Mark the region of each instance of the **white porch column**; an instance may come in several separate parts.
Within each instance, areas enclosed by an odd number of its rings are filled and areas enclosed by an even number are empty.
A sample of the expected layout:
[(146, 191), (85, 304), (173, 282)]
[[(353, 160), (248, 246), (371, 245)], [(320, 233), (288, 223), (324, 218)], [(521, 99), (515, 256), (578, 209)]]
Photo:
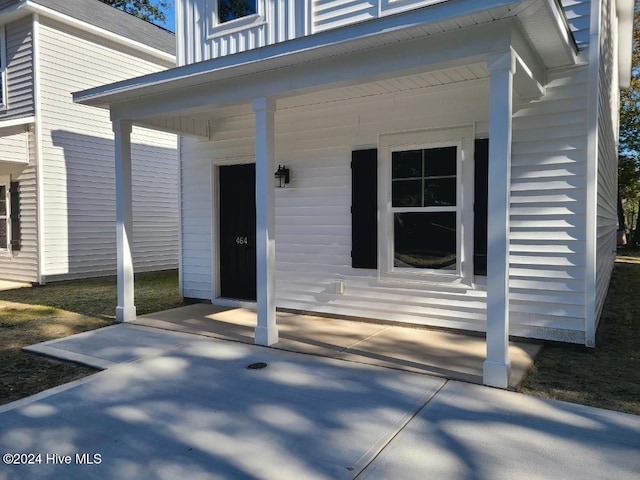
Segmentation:
[(276, 322), (275, 291), (276, 287), (275, 272), (275, 207), (274, 174), (275, 170), (274, 151), (274, 135), (275, 100), (268, 98), (259, 98), (254, 100), (253, 107), (256, 117), (255, 129), (256, 141), (256, 227), (257, 285), (257, 324), (255, 332), (255, 343), (261, 345), (272, 345), (278, 341), (278, 332)]
[(509, 324), (509, 278), (510, 192), (511, 166), (512, 114), (513, 76), (515, 72), (515, 55), (510, 51), (489, 56), (487, 64), (490, 75), (489, 157), (487, 279), (487, 332), (486, 336), (487, 356), (483, 369), (483, 384), (500, 388), (507, 388), (510, 374), (510, 364), (508, 350)]
[(133, 238), (132, 189), (131, 150), (131, 137), (132, 125), (130, 121), (114, 120), (113, 127), (115, 138), (115, 163), (116, 197), (117, 254), (117, 296), (116, 319), (119, 323), (136, 319), (136, 308), (134, 304), (134, 276), (132, 256)]

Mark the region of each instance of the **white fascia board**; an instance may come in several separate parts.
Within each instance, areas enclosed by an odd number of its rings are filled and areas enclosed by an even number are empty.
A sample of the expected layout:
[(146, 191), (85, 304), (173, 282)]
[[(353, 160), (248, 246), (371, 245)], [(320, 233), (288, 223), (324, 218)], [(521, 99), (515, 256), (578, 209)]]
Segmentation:
[(619, 80), (620, 88), (627, 88), (630, 86), (632, 66), (633, 32), (634, 10), (634, 0), (616, 0), (616, 6), (618, 18), (618, 58)]
[(545, 0), (545, 5), (558, 34), (562, 39), (565, 52), (568, 56), (573, 57), (573, 63), (577, 63), (578, 47), (574, 37), (568, 24), (566, 16), (559, 0)]
[(29, 117), (24, 117), (7, 120), (0, 121), (0, 129), (9, 128), (19, 126), (25, 126), (30, 125), (35, 123), (35, 116), (27, 116)]
[(24, 0), (20, 2), (0, 10), (0, 25), (5, 25), (18, 19), (31, 13), (27, 7), (27, 0)]
[(35, 3), (28, 0), (24, 0), (17, 4), (0, 11), (0, 25), (9, 23), (30, 14), (38, 14), (42, 16), (79, 29), (121, 45), (125, 46), (152, 56), (172, 65), (175, 65), (176, 57), (172, 55), (157, 49), (106, 30), (68, 16)]

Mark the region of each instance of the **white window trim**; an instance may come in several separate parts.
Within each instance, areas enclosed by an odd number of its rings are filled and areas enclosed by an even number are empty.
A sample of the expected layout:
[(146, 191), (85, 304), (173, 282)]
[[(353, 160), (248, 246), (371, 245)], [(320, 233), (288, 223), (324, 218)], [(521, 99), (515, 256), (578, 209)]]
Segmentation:
[(208, 20), (210, 26), (208, 29), (208, 39), (212, 39), (218, 37), (235, 33), (262, 25), (266, 23), (266, 11), (265, 0), (256, 0), (256, 13), (222, 23), (218, 21), (218, 0), (206, 0), (207, 6), (206, 11), (210, 12)]
[(6, 244), (0, 244), (0, 252), (5, 254), (10, 253), (11, 231), (11, 224), (10, 220), (11, 216), (10, 191), (10, 182), (11, 180), (9, 176), (0, 176), (0, 186), (5, 186), (6, 218), (0, 217), (0, 222), (5, 222), (6, 228)]
[[(460, 283), (471, 287), (473, 283), (473, 251), (474, 151), (474, 125), (416, 131), (382, 134), (379, 138), (378, 191), (378, 280), (382, 283), (402, 283), (408, 285), (419, 283), (437, 283), (450, 285)], [(406, 268), (400, 269), (394, 268), (393, 213), (397, 211), (433, 211), (442, 210), (437, 207), (417, 208), (411, 209), (392, 207), (391, 188), (391, 156), (394, 151), (429, 148), (437, 148), (444, 146), (458, 146), (457, 194), (456, 209), (457, 230), (456, 247), (457, 251), (456, 270), (451, 271), (432, 269)]]
[(7, 69), (6, 42), (5, 32), (5, 28), (3, 25), (0, 29), (0, 82), (1, 80), (0, 93), (1, 97), (0, 102), (0, 110), (6, 110), (8, 102), (7, 95), (8, 97), (7, 81), (7, 77), (6, 73)]

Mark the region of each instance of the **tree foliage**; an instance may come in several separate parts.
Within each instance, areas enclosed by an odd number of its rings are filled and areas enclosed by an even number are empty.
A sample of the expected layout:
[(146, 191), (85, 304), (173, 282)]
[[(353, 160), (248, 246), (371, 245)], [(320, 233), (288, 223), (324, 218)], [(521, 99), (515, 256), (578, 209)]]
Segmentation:
[(169, 4), (168, 0), (99, 0), (105, 3), (151, 23), (164, 22), (166, 21), (165, 9), (169, 8)]
[[(632, 75), (630, 87), (622, 91), (620, 97), (620, 133), (618, 174), (619, 186), (619, 194), (628, 220), (638, 220), (638, 204), (640, 200), (640, 2), (636, 0), (635, 7), (633, 39), (632, 68)], [(628, 226), (633, 226), (633, 223), (628, 223)]]

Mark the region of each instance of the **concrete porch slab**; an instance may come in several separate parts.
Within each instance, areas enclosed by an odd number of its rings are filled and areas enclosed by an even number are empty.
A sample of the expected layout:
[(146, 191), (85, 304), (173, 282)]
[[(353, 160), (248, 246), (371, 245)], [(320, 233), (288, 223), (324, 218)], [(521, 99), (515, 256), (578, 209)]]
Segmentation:
[[(390, 325), (321, 317), (293, 313), (277, 312), (277, 319), (280, 341), (272, 347), (284, 350), (319, 355), (356, 362), (439, 376), (474, 383), (482, 383), (482, 372), (486, 346), (483, 336), (457, 334), (438, 330)], [(223, 307), (206, 304), (195, 304), (167, 311), (137, 317), (133, 324), (207, 336), (253, 344), (256, 313), (250, 309)], [(510, 355), (512, 368), (509, 386), (515, 389), (540, 348), (539, 344), (520, 342), (510, 342)]]

